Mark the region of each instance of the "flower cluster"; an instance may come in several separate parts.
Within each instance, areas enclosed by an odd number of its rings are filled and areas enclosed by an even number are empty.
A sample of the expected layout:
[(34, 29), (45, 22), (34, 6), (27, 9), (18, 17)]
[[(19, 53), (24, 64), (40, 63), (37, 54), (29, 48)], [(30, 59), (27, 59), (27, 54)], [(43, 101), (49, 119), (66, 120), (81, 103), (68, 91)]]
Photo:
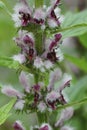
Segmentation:
[(47, 35), (48, 31), (48, 29), (56, 28), (56, 27), (60, 28), (61, 18), (60, 11), (59, 13), (59, 8), (56, 9), (56, 8), (60, 1), (58, 0), (56, 1), (55, 1), (53, 5), (52, 5), (48, 8), (40, 8), (42, 7), (35, 9), (30, 9), (26, 3), (27, 2), (21, 2), (21, 4), (17, 4), (14, 8), (14, 13), (12, 16), (12, 17), (15, 22), (15, 26), (17, 27), (21, 27), (18, 32), (18, 37), (15, 37), (14, 40), (16, 43), (21, 49), (21, 54), (14, 56), (13, 58), (21, 63), (27, 63), (27, 62), (33, 65), (38, 69), (42, 70), (40, 71), (45, 71), (45, 67), (46, 69), (50, 69), (54, 64), (56, 62), (63, 60), (63, 56), (61, 51), (59, 48), (59, 44), (61, 43), (61, 39), (62, 37), (61, 33), (55, 34), (51, 36), (51, 37)]
[[(20, 4), (19, 2), (14, 8), (14, 13), (12, 16), (13, 21), (14, 19), (15, 25), (18, 29), (18, 35), (15, 37), (13, 39), (18, 47), (20, 48), (20, 53), (17, 55), (13, 55), (13, 59), (17, 61), (21, 64), (27, 68), (28, 72), (26, 72), (23, 70), (20, 72), (19, 79), (21, 85), (22, 85), (24, 89), (23, 93), (16, 90), (12, 87), (10, 86), (6, 87), (8, 86), (2, 88), (2, 93), (6, 94), (8, 96), (13, 97), (17, 97), (17, 100), (14, 106), (15, 109), (20, 112), (21, 111), (25, 111), (26, 113), (35, 112), (42, 114), (43, 113), (45, 114), (46, 112), (51, 113), (57, 109), (59, 105), (63, 105), (67, 103), (63, 93), (63, 89), (70, 86), (70, 82), (72, 78), (71, 76), (65, 73), (63, 75), (62, 73), (58, 66), (58, 63), (63, 60), (63, 55), (60, 48), (60, 44), (62, 43), (62, 35), (63, 34), (59, 33), (50, 34), (50, 30), (58, 28), (60, 29), (61, 27), (61, 23), (63, 19), (63, 17), (60, 13), (60, 9), (58, 7), (59, 3), (60, 5), (60, 0), (52, 0), (49, 7), (44, 6), (36, 8), (34, 7), (31, 9), (28, 5), (26, 1), (27, 0), (20, 0)], [(54, 124), (54, 127), (58, 127), (62, 130), (71, 130), (71, 128), (67, 126), (63, 126), (65, 120), (69, 119), (73, 115), (73, 111), (72, 108), (67, 109), (61, 113), (60, 119)], [(52, 130), (52, 128), (44, 119), (43, 122), (46, 122), (39, 126), (31, 127), (31, 130)], [(20, 121), (16, 121), (13, 126), (15, 130), (25, 130)]]

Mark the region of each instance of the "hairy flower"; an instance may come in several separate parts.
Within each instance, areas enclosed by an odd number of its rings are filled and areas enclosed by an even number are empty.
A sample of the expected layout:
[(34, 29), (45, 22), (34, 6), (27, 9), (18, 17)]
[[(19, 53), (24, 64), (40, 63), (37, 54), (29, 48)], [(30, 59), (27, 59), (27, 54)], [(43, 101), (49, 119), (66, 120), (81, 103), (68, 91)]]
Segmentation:
[(13, 21), (14, 20), (16, 28), (17, 27), (29, 25), (27, 24), (30, 22), (31, 18), (31, 9), (25, 4), (21, 2), (22, 3), (18, 3), (14, 8), (14, 14), (12, 16)]
[(34, 66), (38, 69), (39, 67), (39, 69), (43, 67), (44, 64), (41, 58), (40, 57), (36, 57), (36, 59), (34, 61)]
[(22, 124), (18, 119), (13, 125), (14, 130), (25, 130), (25, 129)]
[(38, 104), (38, 107), (37, 105), (38, 111), (40, 111), (42, 113), (46, 111), (47, 107), (45, 103), (42, 101)]
[(12, 58), (16, 61), (17, 61), (21, 64), (25, 63), (26, 61), (26, 59), (24, 55), (22, 54), (17, 54), (19, 55), (14, 55)]
[(1, 90), (2, 93), (10, 97), (15, 97), (22, 98), (23, 94), (18, 91), (11, 86), (12, 85), (6, 85), (8, 86), (3, 86), (3, 88)]
[(46, 99), (46, 101), (50, 107), (54, 110), (56, 109), (56, 102), (57, 104), (59, 97), (60, 99), (60, 94), (59, 93), (55, 91), (51, 91), (51, 92), (47, 94)]
[(67, 86), (70, 86), (70, 82), (72, 79), (71, 75), (69, 75), (65, 73), (63, 76), (63, 79), (62, 79), (60, 87), (58, 89), (59, 92), (61, 93), (63, 89)]
[(15, 110), (23, 110), (24, 105), (25, 101), (20, 99), (19, 99), (14, 106)]
[(44, 67), (47, 69), (51, 69), (53, 66), (52, 62), (48, 61), (50, 60), (45, 60), (44, 63)]
[(55, 69), (55, 70), (50, 72), (49, 83), (48, 88), (47, 86), (48, 91), (52, 91), (50, 90), (54, 89), (54, 85), (56, 81), (59, 81), (62, 76), (62, 73), (60, 69), (59, 68)]
[(69, 108), (65, 108), (61, 113), (60, 117), (56, 123), (55, 125), (56, 127), (61, 126), (64, 124), (64, 121), (69, 120), (73, 115), (74, 111), (72, 107), (67, 107)]
[(20, 82), (24, 88), (24, 90), (28, 93), (29, 93), (34, 81), (34, 78), (32, 74), (28, 74), (22, 71), (20, 74), (19, 79)]
[(40, 8), (36, 9), (33, 16), (34, 20), (35, 23), (40, 24), (44, 24), (46, 15), (45, 16), (45, 12), (41, 9), (43, 8)]
[(43, 123), (39, 129), (40, 130), (52, 130), (51, 126), (49, 124), (45, 123), (44, 124)]

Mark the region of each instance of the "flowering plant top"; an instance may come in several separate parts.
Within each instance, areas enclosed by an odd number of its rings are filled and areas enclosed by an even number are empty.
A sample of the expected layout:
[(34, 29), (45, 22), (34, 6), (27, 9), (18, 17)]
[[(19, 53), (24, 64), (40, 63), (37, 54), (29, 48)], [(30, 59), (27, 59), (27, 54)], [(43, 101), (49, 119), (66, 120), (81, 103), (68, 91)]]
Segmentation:
[[(66, 73), (62, 74), (62, 72), (58, 65), (63, 59), (63, 55), (61, 51), (60, 46), (62, 42), (62, 34), (60, 33), (55, 33), (50, 35), (50, 31), (54, 29), (59, 29), (61, 28), (61, 24), (64, 18), (59, 7), (58, 7), (60, 4), (60, 0), (51, 0), (50, 5), (49, 7), (45, 6), (42, 4), (38, 6), (37, 2), (36, 4), (37, 6), (30, 7), (26, 1), (27, 0), (20, 0), (20, 4), (19, 2), (14, 8), (14, 13), (11, 18), (15, 21), (15, 26), (18, 30), (18, 35), (15, 37), (13, 39), (16, 44), (20, 49), (20, 53), (18, 55), (14, 55), (13, 58), (15, 60), (22, 64), (28, 68), (28, 72), (20, 71), (19, 80), (21, 85), (22, 85), (24, 89), (23, 93), (16, 90), (11, 86), (6, 87), (2, 88), (2, 93), (6, 94), (8, 96), (13, 97), (17, 97), (17, 100), (14, 106), (15, 109), (19, 112), (25, 112), (27, 113), (36, 112), (38, 116), (39, 119), (41, 114), (42, 118), (40, 122), (41, 126), (36, 126), (31, 128), (31, 129), (40, 130), (50, 130), (52, 129), (50, 125), (48, 124), (49, 120), (49, 114), (58, 109), (58, 106), (62, 105), (67, 104), (67, 102), (62, 92), (65, 87), (69, 87), (72, 77)], [(59, 126), (61, 130), (70, 129), (70, 127), (68, 128), (67, 126), (63, 126), (64, 121), (70, 118), (73, 114), (73, 110), (74, 109), (70, 108), (69, 109), (65, 111), (61, 114), (60, 118), (54, 125), (55, 128)], [(16, 121), (13, 127), (14, 127), (15, 130), (25, 130), (20, 121)], [(58, 85), (55, 84), (57, 83)]]

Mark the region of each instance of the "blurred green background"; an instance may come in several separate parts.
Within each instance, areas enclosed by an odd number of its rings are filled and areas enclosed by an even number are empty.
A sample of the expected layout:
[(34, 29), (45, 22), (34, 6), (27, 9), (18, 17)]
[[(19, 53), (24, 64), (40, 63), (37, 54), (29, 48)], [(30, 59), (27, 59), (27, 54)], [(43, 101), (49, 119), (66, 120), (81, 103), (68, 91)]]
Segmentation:
[[(14, 24), (10, 16), (2, 9), (0, 9), (0, 56), (8, 56), (10, 57), (19, 52), (19, 50), (13, 41), (14, 40), (12, 40), (16, 33), (16, 28), (15, 30)], [(87, 72), (83, 71), (83, 69), (77, 67), (73, 64), (65, 60), (64, 62), (65, 68), (65, 72), (72, 74), (73, 78), (71, 88), (66, 89), (66, 92), (68, 96), (68, 98), (72, 99), (72, 96), (74, 101), (81, 99), (87, 96)], [(87, 34), (85, 34), (83, 35), (78, 37), (70, 38), (65, 39), (63, 43), (64, 46), (62, 48), (63, 53), (72, 55), (76, 56), (80, 58), (84, 57), (86, 60), (87, 62)], [(87, 130), (87, 104), (83, 104), (85, 105), (75, 107), (75, 112), (73, 117), (70, 121), (66, 122), (68, 124), (74, 127), (75, 129), (76, 130)], [(11, 117), (9, 117), (5, 123), (1, 126), (0, 125), (0, 130), (12, 130), (12, 124), (15, 120), (19, 119), (23, 120), (22, 121), (25, 125), (27, 129), (28, 130), (29, 125), (34, 124), (38, 121), (37, 120), (35, 114), (34, 115), (33, 114), (34, 118), (32, 118), (32, 115), (27, 116), (29, 115), (23, 114), (24, 115), (19, 114), (19, 116), (13, 109), (12, 113), (13, 113)], [(19, 83), (18, 79), (18, 75), (16, 71), (12, 69), (9, 69), (4, 67), (0, 67), (0, 84), (6, 85), (7, 84), (11, 84), (16, 88), (21, 90), (22, 89)], [(86, 0), (80, 1), (82, 0), (63, 0), (61, 8), (62, 8), (62, 12), (73, 11), (80, 11), (86, 8), (86, 4), (87, 4)], [(10, 12), (11, 11), (12, 13), (12, 9), (15, 4), (17, 0), (2, 0), (6, 5)], [(1, 106), (7, 103), (10, 99), (11, 98), (8, 98), (4, 95), (0, 93), (0, 106)], [(86, 65), (85, 67), (87, 67)]]

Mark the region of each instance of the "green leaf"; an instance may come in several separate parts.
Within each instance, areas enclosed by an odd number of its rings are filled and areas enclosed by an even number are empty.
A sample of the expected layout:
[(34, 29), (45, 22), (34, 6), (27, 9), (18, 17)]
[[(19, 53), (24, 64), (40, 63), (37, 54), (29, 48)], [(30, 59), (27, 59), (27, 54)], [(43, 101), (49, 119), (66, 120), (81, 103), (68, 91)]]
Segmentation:
[(74, 64), (80, 69), (86, 72), (87, 72), (87, 60), (83, 58), (78, 58), (68, 55), (65, 54), (65, 58)]
[(3, 124), (6, 120), (11, 114), (9, 114), (10, 111), (14, 104), (16, 100), (17, 99), (12, 99), (9, 103), (4, 106), (0, 108), (0, 125)]
[(0, 7), (1, 9), (5, 8), (5, 4), (1, 1), (0, 2)]
[(79, 101), (69, 103), (65, 105), (61, 106), (58, 107), (58, 111), (60, 109), (63, 109), (69, 107), (73, 107), (74, 106), (83, 104), (87, 102), (87, 97), (84, 98)]
[(79, 36), (79, 39), (82, 45), (86, 48), (87, 48), (87, 33), (86, 33), (83, 35)]
[(63, 38), (69, 37), (72, 36), (77, 36), (85, 33), (86, 31), (87, 33), (87, 10), (86, 10), (84, 11), (83, 11), (79, 13), (74, 14), (72, 13), (67, 13), (65, 17), (64, 22), (62, 24), (62, 29), (64, 29), (63, 33), (62, 31)]
[(0, 66), (8, 67), (9, 68), (18, 69), (20, 64), (18, 64), (20, 63), (16, 61), (11, 58), (7, 57), (0, 57)]
[(54, 34), (60, 32), (62, 33), (62, 39), (69, 37), (82, 35), (83, 34), (87, 32), (87, 10), (83, 11), (79, 13), (77, 13), (75, 14), (70, 12), (65, 15), (65, 18), (61, 26), (61, 29), (58, 28), (50, 30), (50, 34)]
[[(87, 75), (83, 77), (78, 80), (75, 84), (71, 85), (71, 86), (67, 91), (67, 95), (69, 95), (70, 100), (75, 101), (77, 98), (79, 100), (85, 96), (86, 96), (87, 86)], [(75, 90), (75, 91), (74, 92), (74, 90)]]
[(11, 17), (11, 14), (5, 4), (1, 1), (0, 2), (0, 9), (4, 9)]

